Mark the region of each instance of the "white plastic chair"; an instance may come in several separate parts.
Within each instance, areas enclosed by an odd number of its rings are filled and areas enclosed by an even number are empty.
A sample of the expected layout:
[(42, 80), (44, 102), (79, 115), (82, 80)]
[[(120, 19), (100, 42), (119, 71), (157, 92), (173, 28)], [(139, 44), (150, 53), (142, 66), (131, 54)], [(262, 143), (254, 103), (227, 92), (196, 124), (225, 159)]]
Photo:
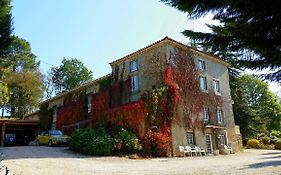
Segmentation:
[(191, 156), (192, 156), (194, 152), (195, 157), (197, 154), (195, 148), (191, 148), (190, 146), (186, 146), (186, 150), (189, 150)]
[(197, 146), (195, 147), (196, 155), (201, 155), (201, 151), (200, 147)]
[(179, 146), (179, 152), (183, 154), (184, 158), (185, 156), (185, 150), (183, 146)]

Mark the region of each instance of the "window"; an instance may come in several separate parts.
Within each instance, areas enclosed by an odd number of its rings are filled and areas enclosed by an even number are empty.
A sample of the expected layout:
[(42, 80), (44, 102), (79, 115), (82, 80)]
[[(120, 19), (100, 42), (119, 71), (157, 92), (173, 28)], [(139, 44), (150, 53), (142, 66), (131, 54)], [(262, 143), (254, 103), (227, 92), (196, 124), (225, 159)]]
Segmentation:
[(138, 64), (137, 60), (133, 60), (135, 61), (131, 61), (130, 64), (130, 72), (133, 72), (138, 70)]
[(56, 122), (57, 118), (57, 107), (56, 105), (53, 109), (53, 122)]
[(219, 92), (220, 94), (220, 84), (218, 80), (213, 80), (213, 84), (214, 92), (218, 94)]
[(139, 90), (139, 80), (138, 76), (132, 76), (131, 79), (131, 83), (132, 87), (131, 85), (132, 89), (132, 92), (135, 92)]
[(203, 110), (203, 116), (204, 122), (208, 122), (209, 120), (209, 112), (208, 107), (204, 107)]
[(201, 70), (205, 70), (205, 61), (201, 60), (198, 60), (198, 68)]
[(92, 105), (92, 96), (90, 95), (88, 95), (87, 100), (87, 109), (88, 113), (91, 113)]
[(225, 135), (221, 134), (219, 136), (218, 134), (219, 144), (220, 145), (226, 145)]
[(222, 109), (217, 109), (217, 120), (218, 124), (223, 124), (223, 113)]
[(187, 133), (187, 144), (190, 145), (194, 145), (194, 142), (193, 133)]
[(207, 89), (207, 81), (206, 77), (202, 76), (199, 76), (200, 88), (201, 90), (206, 91)]

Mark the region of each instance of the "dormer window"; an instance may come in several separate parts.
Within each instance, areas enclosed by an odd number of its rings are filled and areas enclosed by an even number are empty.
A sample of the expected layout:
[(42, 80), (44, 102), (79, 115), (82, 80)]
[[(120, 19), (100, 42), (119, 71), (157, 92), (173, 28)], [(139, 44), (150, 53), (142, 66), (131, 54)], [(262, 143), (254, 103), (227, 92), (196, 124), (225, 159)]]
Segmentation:
[(130, 64), (130, 72), (133, 72), (138, 70), (138, 64), (137, 60), (133, 60), (135, 61), (131, 61)]

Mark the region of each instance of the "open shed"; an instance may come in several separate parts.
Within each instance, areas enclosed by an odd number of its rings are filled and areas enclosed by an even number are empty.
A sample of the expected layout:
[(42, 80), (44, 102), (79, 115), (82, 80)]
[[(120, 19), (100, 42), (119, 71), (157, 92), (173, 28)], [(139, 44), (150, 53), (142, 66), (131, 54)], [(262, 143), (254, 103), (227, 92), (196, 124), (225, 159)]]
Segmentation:
[(14, 134), (19, 138), (18, 140), (22, 137), (26, 137), (30, 140), (34, 139), (36, 132), (39, 128), (39, 121), (35, 120), (16, 120), (2, 119), (4, 120), (0, 120), (1, 136), (1, 146), (4, 146), (5, 144), (5, 138), (6, 134)]

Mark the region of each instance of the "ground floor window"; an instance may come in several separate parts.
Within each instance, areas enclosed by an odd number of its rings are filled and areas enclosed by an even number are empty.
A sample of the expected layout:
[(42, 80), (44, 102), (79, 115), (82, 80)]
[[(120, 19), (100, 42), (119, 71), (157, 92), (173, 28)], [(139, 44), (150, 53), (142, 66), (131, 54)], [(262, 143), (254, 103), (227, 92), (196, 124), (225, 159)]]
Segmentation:
[(210, 134), (206, 134), (206, 141), (207, 149), (207, 153), (211, 154), (213, 149), (212, 144), (212, 136)]
[(193, 133), (187, 133), (187, 144), (190, 145), (194, 145), (194, 137)]
[(219, 136), (218, 134), (219, 144), (220, 145), (226, 145), (225, 135), (224, 134), (220, 134)]

